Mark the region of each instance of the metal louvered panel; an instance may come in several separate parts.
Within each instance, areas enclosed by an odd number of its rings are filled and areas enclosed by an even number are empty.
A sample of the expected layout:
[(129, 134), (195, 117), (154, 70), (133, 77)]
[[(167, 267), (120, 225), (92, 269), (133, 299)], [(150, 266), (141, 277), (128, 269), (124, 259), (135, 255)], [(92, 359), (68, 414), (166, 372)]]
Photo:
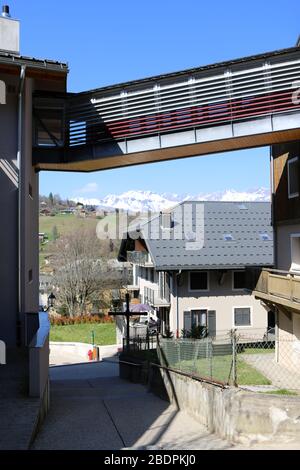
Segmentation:
[(133, 91), (125, 89), (113, 96), (106, 96), (99, 91), (87, 97), (71, 100), (68, 107), (67, 116), (70, 123), (69, 133), (70, 137), (70, 145), (80, 145), (93, 141), (99, 141), (112, 138), (116, 139), (192, 127), (215, 125), (230, 121), (292, 110), (300, 107), (294, 105), (292, 101), (293, 84), (300, 79), (300, 60), (271, 65), (266, 62), (262, 65), (248, 70), (236, 71), (226, 70), (222, 75), (218, 74), (212, 77), (196, 78), (192, 76), (186, 78), (177, 83), (162, 84), (155, 83), (151, 89)]
[[(66, 138), (65, 146), (74, 146), (91, 145), (111, 140), (121, 140), (183, 130), (215, 126), (274, 114), (292, 112), (300, 109), (300, 104), (292, 100), (292, 95), (300, 79), (300, 61), (298, 53), (293, 55), (283, 55), (275, 58), (271, 55), (258, 62), (245, 59), (242, 64), (216, 68), (215, 71), (196, 70), (192, 72), (174, 74), (153, 80), (144, 80), (141, 84), (131, 83), (113, 88), (96, 90), (82, 94), (67, 97), (64, 109), (65, 128), (63, 134)], [(42, 108), (37, 106), (37, 116)], [(53, 140), (51, 131), (50, 136)]]

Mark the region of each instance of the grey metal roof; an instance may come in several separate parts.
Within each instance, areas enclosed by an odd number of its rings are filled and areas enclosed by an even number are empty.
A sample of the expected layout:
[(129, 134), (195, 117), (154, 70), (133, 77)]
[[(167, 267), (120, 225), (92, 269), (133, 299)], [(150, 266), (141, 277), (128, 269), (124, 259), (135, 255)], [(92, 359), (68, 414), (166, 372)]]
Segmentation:
[(78, 95), (83, 95), (89, 93), (93, 93), (112, 90), (122, 89), (128, 86), (138, 85), (149, 82), (155, 82), (159, 80), (167, 79), (178, 76), (183, 76), (204, 71), (218, 69), (249, 62), (263, 60), (269, 58), (283, 55), (296, 53), (299, 52), (299, 43), (296, 46), (267, 52), (230, 60), (215, 63), (197, 67), (190, 68), (183, 70), (156, 75), (129, 81), (105, 86), (98, 88), (78, 93)]
[(177, 206), (170, 211), (173, 221), (170, 229), (162, 228), (162, 214), (141, 226), (141, 235), (145, 240), (154, 264), (157, 270), (198, 269), (229, 269), (250, 266), (273, 266), (273, 230), (271, 226), (271, 204), (267, 202), (215, 202), (187, 201)]

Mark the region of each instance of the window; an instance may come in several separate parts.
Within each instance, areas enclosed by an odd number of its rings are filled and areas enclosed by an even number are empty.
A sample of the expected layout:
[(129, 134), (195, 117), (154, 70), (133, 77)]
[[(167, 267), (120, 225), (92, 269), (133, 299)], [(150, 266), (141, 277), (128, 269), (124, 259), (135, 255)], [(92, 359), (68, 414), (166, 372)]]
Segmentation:
[(138, 299), (139, 297), (139, 290), (134, 290), (133, 293), (133, 297), (134, 299)]
[(159, 272), (159, 295), (160, 299), (164, 299), (165, 295), (165, 273), (163, 272)]
[(298, 157), (296, 157), (289, 160), (288, 161), (288, 197), (291, 199), (299, 196), (299, 170)]
[(204, 271), (193, 271), (195, 272), (190, 272), (190, 290), (193, 291), (202, 291), (200, 290), (207, 291), (208, 289), (208, 272)]
[(223, 237), (225, 241), (234, 241), (234, 238), (232, 234), (224, 234)]
[(191, 310), (191, 321), (192, 327), (201, 326), (207, 326), (207, 310)]
[(271, 241), (271, 238), (269, 234), (267, 233), (261, 233), (259, 234), (261, 241)]
[(165, 273), (165, 295), (164, 297), (166, 301), (170, 302), (170, 277), (169, 273)]
[(133, 283), (136, 287), (138, 285), (139, 269), (140, 268), (136, 265), (134, 265), (133, 272)]
[(190, 331), (192, 327), (202, 326), (203, 327), (207, 327), (208, 325), (208, 313), (207, 309), (202, 309), (196, 310), (197, 309), (193, 310), (185, 311), (183, 321), (184, 319), (184, 329), (186, 332)]
[(170, 300), (170, 277), (168, 273), (164, 272), (158, 272), (159, 276), (158, 280), (159, 284), (159, 298), (162, 299), (163, 299), (169, 302)]
[(140, 275), (142, 279), (146, 280), (146, 271), (147, 271), (145, 267), (141, 267), (140, 270)]
[(294, 271), (300, 271), (300, 234), (292, 234), (291, 237), (291, 265), (290, 269)]
[(251, 326), (251, 308), (249, 307), (238, 307), (234, 308), (234, 326)]
[(149, 268), (149, 278), (150, 282), (154, 283), (154, 269)]
[(245, 289), (246, 285), (246, 275), (245, 271), (234, 271), (233, 274), (233, 289), (236, 290), (240, 290)]

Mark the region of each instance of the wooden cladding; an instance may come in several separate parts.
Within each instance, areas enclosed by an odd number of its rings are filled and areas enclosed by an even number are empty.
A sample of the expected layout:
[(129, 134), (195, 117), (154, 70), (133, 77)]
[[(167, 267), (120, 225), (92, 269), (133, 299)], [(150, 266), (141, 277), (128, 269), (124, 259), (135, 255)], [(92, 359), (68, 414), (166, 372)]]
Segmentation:
[[(300, 173), (299, 169), (300, 165), (300, 141), (296, 142), (276, 145), (272, 146), (273, 164), (273, 176), (274, 198), (274, 221), (275, 225), (282, 222), (292, 222), (300, 219), (300, 200), (299, 195), (291, 198), (291, 192), (289, 186), (289, 178), (288, 171), (293, 172), (293, 181), (298, 181), (298, 185), (300, 188)], [(288, 165), (291, 161), (295, 162), (296, 157), (298, 160), (298, 164)]]

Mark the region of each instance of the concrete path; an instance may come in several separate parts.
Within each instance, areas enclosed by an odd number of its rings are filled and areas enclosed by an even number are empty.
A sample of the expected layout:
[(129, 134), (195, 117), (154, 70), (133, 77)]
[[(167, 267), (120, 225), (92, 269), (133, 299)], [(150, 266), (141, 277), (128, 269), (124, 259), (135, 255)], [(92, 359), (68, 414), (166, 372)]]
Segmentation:
[[(66, 365), (80, 363), (84, 363), (88, 362), (88, 352), (93, 346), (84, 343), (68, 342), (50, 342), (50, 366), (61, 365)], [(120, 349), (122, 345), (113, 344), (115, 345), (99, 346), (100, 357), (101, 359), (112, 356), (117, 354)]]
[(254, 367), (262, 373), (266, 377), (272, 382), (272, 385), (280, 388), (300, 390), (300, 374), (295, 371), (292, 371), (288, 369), (274, 360), (274, 353), (264, 353), (262, 354), (243, 354), (241, 358), (246, 362)]
[(32, 449), (91, 449), (114, 450), (130, 448), (137, 449), (227, 449), (231, 446), (226, 442), (211, 434), (202, 426), (185, 413), (176, 411), (175, 407), (148, 392), (144, 386), (121, 380), (118, 376), (118, 364), (114, 362), (104, 362), (55, 367), (51, 368), (51, 408), (44, 424), (33, 445)]

